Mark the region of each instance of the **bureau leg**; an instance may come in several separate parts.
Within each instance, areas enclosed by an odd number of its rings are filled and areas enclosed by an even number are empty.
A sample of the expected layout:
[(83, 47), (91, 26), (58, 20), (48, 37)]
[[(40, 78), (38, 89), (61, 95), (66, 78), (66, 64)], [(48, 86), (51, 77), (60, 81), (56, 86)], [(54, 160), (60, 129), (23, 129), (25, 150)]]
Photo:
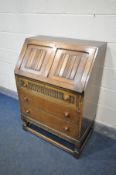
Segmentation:
[(25, 131), (26, 131), (27, 124), (26, 121), (23, 121), (23, 125), (22, 126)]
[(79, 158), (80, 156), (80, 152), (78, 148), (76, 147), (75, 147), (73, 156), (76, 158)]
[(75, 146), (74, 153), (74, 157), (79, 158), (82, 151), (86, 144), (86, 143), (88, 140), (93, 131), (93, 125), (92, 125), (88, 132), (86, 136), (82, 142), (82, 143), (79, 144), (81, 145)]
[(23, 120), (23, 128), (26, 132), (27, 129), (26, 129), (30, 124), (31, 123), (25, 120)]

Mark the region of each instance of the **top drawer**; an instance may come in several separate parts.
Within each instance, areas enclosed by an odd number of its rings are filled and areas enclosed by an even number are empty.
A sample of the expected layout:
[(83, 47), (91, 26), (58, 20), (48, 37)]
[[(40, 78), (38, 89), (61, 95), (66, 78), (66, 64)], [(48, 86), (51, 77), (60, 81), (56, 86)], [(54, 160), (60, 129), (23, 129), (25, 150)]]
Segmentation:
[[(79, 109), (80, 98), (79, 95), (71, 93), (72, 92), (62, 90), (62, 89), (48, 85), (43, 83), (37, 82), (27, 79), (19, 77), (16, 78), (17, 82), (17, 87), (20, 88), (25, 89), (26, 91), (26, 89), (34, 93), (38, 94), (38, 95), (46, 98), (47, 96), (48, 98), (48, 99), (52, 101), (56, 101), (56, 103), (62, 103), (62, 105), (64, 105), (77, 109), (75, 110), (80, 110)], [(77, 108), (78, 106), (78, 109)]]

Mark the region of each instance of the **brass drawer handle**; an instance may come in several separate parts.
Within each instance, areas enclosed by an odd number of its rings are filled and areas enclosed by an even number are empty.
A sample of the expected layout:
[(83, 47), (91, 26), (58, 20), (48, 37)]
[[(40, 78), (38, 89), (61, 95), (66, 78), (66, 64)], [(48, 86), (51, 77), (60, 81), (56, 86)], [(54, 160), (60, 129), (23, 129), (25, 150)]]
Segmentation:
[(27, 103), (29, 101), (28, 97), (24, 97), (24, 99)]
[(69, 100), (70, 96), (68, 94), (64, 94), (64, 99), (65, 101)]
[(70, 112), (65, 112), (64, 115), (67, 119), (70, 115), (69, 114), (69, 113)]
[(30, 110), (26, 110), (26, 113), (29, 114), (30, 112)]
[(64, 129), (65, 131), (69, 131), (69, 127), (65, 126)]

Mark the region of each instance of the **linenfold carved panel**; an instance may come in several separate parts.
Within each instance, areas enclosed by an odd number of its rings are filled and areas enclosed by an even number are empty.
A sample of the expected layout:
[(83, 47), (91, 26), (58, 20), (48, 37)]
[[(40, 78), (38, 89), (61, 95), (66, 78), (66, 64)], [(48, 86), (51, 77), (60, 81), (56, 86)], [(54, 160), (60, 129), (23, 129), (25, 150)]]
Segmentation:
[[(23, 69), (22, 70), (38, 74), (38, 75), (46, 72), (47, 69), (49, 73), (50, 63), (53, 63), (52, 62), (52, 58), (53, 57), (50, 57), (52, 50), (51, 48), (47, 47), (40, 46), (28, 45), (28, 47), (25, 54), (23, 61), (21, 65), (21, 68), (19, 69)], [(46, 63), (48, 63), (48, 59), (50, 62), (49, 61), (49, 65)], [(51, 60), (50, 60), (49, 59), (51, 59)]]
[(25, 66), (27, 69), (31, 69), (36, 71), (40, 71), (41, 68), (44, 60), (45, 59), (46, 51), (41, 49), (31, 48), (30, 51), (30, 53), (27, 61)]
[(82, 77), (88, 58), (88, 53), (84, 52), (74, 51), (59, 49), (58, 49), (56, 53), (54, 61), (49, 77), (58, 80), (63, 81), (65, 80), (68, 84), (68, 82), (73, 83), (75, 82), (73, 81), (79, 82)]

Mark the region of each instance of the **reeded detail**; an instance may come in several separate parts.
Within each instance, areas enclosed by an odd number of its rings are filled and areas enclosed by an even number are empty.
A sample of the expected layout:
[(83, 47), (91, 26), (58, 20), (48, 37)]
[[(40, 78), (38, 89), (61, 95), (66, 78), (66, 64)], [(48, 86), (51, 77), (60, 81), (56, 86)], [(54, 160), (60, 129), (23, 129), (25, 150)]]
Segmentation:
[[(35, 91), (43, 94), (48, 96), (62, 100), (64, 100), (64, 94), (63, 93), (53, 89), (51, 89), (47, 87), (39, 85), (34, 84), (29, 82), (27, 88), (28, 88)], [(74, 97), (73, 96), (69, 96), (69, 100), (68, 98), (67, 102), (72, 103), (74, 103)]]
[(74, 84), (74, 82), (80, 84), (80, 83), (85, 72), (85, 67), (86, 67), (89, 56), (89, 53), (85, 52), (75, 51), (68, 50), (58, 49), (55, 56), (54, 61), (50, 74), (50, 78), (52, 78), (57, 81), (63, 81), (63, 83), (68, 82), (66, 83)]
[[(69, 95), (68, 97), (69, 97), (66, 101), (65, 98), (65, 94), (64, 93), (59, 91), (55, 89), (52, 89), (46, 86), (40, 84), (36, 84), (29, 82), (28, 81), (27, 86), (26, 88), (32, 90), (32, 91), (36, 91), (37, 92), (45, 95), (48, 96), (61, 100), (65, 101), (69, 103), (74, 104), (75, 103), (75, 99), (74, 96)], [(25, 82), (23, 80), (19, 80), (18, 85), (24, 87), (25, 89)]]
[[(51, 56), (51, 55), (53, 51), (51, 47), (40, 46), (34, 45), (29, 44), (27, 47), (27, 48), (23, 57), (23, 59), (21, 63), (20, 70), (24, 72), (27, 72), (35, 74), (39, 76), (42, 75), (45, 77), (47, 77), (48, 74), (53, 61), (53, 56)], [(48, 63), (49, 60), (49, 65)]]
[(25, 68), (30, 69), (37, 71), (40, 71), (41, 68), (46, 55), (46, 51), (42, 49), (35, 48), (32, 48), (28, 51), (26, 51), (30, 53), (28, 57), (28, 59), (25, 65)]
[(68, 54), (64, 53), (63, 54), (62, 53), (58, 64), (56, 70), (55, 75), (58, 76), (73, 80), (75, 76), (80, 60), (80, 57), (76, 55), (72, 54)]

